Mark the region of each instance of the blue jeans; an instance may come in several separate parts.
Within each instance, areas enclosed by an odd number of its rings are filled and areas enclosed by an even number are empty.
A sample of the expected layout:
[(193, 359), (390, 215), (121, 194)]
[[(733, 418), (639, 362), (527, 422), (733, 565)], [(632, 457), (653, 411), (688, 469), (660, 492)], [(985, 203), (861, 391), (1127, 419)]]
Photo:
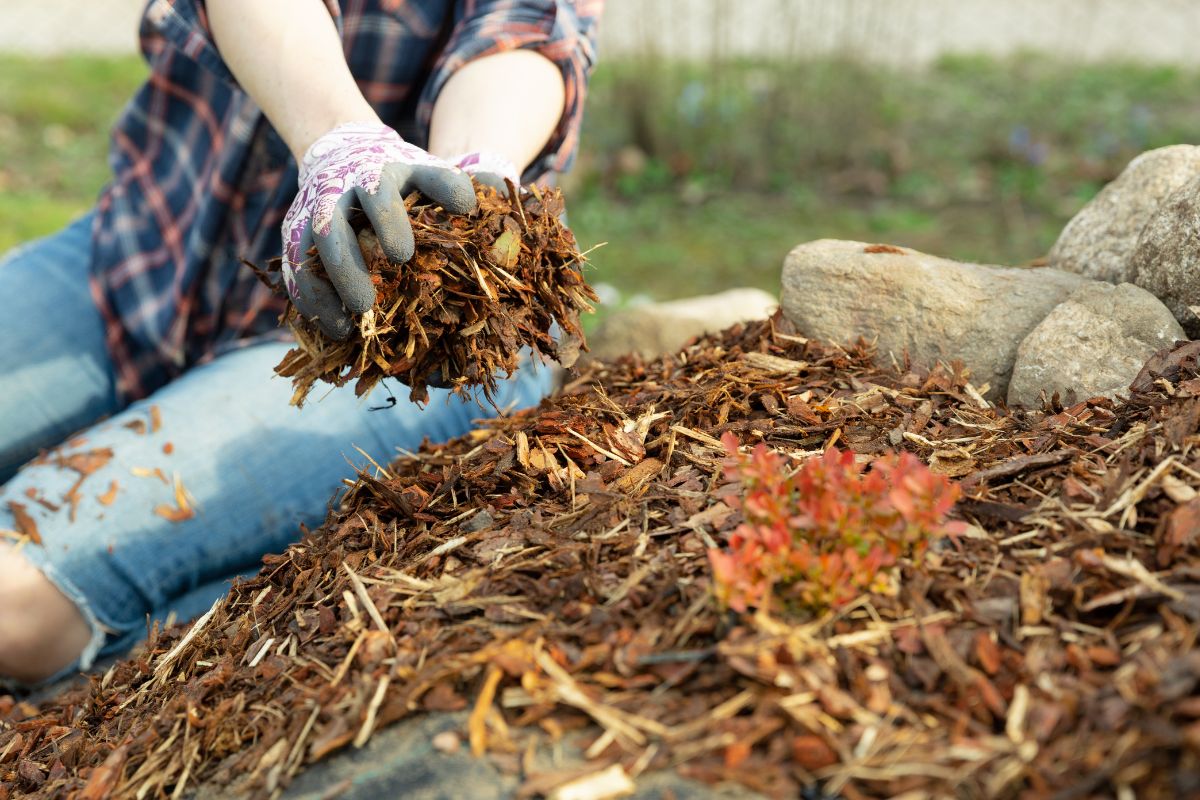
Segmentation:
[[(88, 290), (91, 216), (52, 236), (16, 249), (0, 263), (0, 531), (18, 529), (17, 510), (34, 521), (42, 544), (24, 543), (21, 552), (79, 607), (94, 634), (78, 665), (86, 670), (97, 656), (125, 649), (145, 634), (148, 618), (194, 618), (228, 590), (230, 577), (255, 571), (263, 554), (280, 551), (299, 537), (300, 526), (319, 526), (342, 480), (370, 462), (355, 447), (384, 465), (402, 450), (415, 451), (426, 437), (438, 443), (470, 431), (474, 419), (495, 413), (489, 405), (434, 390), (425, 409), (406, 401), (407, 388), (394, 384), (396, 407), (371, 412), (388, 397), (382, 386), (360, 401), (349, 388), (324, 392), (319, 386), (303, 410), (290, 406), (291, 384), (272, 372), (290, 345), (269, 342), (230, 352), (194, 368), (147, 399), (125, 406), (118, 401), (101, 318)], [(521, 370), (502, 384), (496, 403), (502, 409), (532, 406), (551, 390), (551, 371), (527, 358)], [(181, 514), (179, 492), (194, 515)]]

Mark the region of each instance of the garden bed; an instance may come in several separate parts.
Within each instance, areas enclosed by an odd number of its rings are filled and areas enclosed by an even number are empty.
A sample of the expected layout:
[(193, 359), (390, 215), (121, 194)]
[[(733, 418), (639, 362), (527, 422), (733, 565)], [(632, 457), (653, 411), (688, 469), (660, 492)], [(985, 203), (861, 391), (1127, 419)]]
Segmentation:
[[(807, 340), (780, 317), (707, 338), (661, 360), (591, 364), (540, 409), (485, 423), (470, 435), (361, 476), (323, 526), (265, 565), (193, 626), (153, 632), (147, 647), (83, 687), (36, 707), (0, 699), (0, 796), (161, 796), (186, 790), (269, 797), (306, 765), (366, 741), (389, 722), (428, 711), (469, 711), (464, 735), (474, 752), (524, 774), (527, 796), (554, 791), (554, 780), (532, 771), (530, 754), (580, 730), (588, 737), (586, 770), (630, 777), (665, 770), (787, 798), (812, 785), (849, 798), (945, 795), (1000, 797), (1187, 796), (1200, 791), (1200, 652), (1196, 646), (1200, 601), (1200, 460), (1194, 451), (1200, 412), (1200, 343), (1156, 356), (1135, 382), (1128, 402), (1097, 400), (1013, 414), (986, 402), (955, 368), (889, 371), (873, 367), (867, 347), (845, 349)], [(937, 539), (921, 559), (901, 560), (897, 591), (863, 595), (835, 610), (737, 614), (716, 600), (709, 558), (740, 525), (739, 485), (726, 477), (725, 433), (747, 446), (764, 443), (798, 466), (831, 447), (852, 449), (864, 463), (893, 450), (910, 451), (962, 489), (955, 515), (968, 524), (956, 536)]]

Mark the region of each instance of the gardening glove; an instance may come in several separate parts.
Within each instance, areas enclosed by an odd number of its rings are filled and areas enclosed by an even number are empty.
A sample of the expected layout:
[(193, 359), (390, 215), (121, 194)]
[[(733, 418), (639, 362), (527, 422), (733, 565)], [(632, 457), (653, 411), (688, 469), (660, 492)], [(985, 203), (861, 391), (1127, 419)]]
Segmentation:
[[(299, 165), (299, 191), (285, 217), (282, 228), (284, 246), (282, 274), (288, 293), (299, 312), (317, 324), (327, 336), (340, 340), (346, 338), (354, 326), (350, 314), (362, 314), (374, 305), (376, 292), (349, 220), (352, 210), (360, 208), (366, 214), (386, 256), (397, 265), (410, 260), (415, 248), (411, 225), (402, 199), (414, 189), (452, 213), (465, 214), (475, 209), (476, 200), (469, 176), (462, 170), (403, 140), (393, 129), (378, 123), (348, 123), (329, 131), (312, 144)], [(307, 255), (315, 243), (329, 282), (317, 276)]]
[(507, 195), (506, 179), (517, 186), (521, 185), (520, 174), (515, 164), (499, 154), (487, 152), (468, 152), (448, 159), (448, 161), (464, 171), (479, 182), (494, 188)]

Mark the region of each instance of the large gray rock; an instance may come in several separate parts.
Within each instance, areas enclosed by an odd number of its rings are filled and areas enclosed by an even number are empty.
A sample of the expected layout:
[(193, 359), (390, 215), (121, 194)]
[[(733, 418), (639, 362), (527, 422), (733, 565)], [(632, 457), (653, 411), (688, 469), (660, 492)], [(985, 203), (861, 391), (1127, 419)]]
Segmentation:
[(1048, 266), (1114, 283), (1134, 281), (1134, 271), (1130, 259), (1143, 229), (1166, 197), (1200, 173), (1200, 146), (1176, 145), (1145, 152), (1137, 157), (1066, 225), (1049, 254)]
[(1143, 229), (1131, 260), (1135, 273), (1134, 282), (1162, 300), (1192, 337), (1200, 337), (1200, 176), (1173, 192), (1161, 205)]
[(1184, 332), (1166, 307), (1147, 291), (1126, 282), (1115, 286), (1104, 283), (1096, 283), (1077, 290), (1055, 308), (1021, 343), (1018, 349), (1008, 393), (1008, 405), (1038, 405), (1043, 389), (1049, 394), (1057, 392), (1064, 398), (1072, 391), (1078, 399), (1125, 394), (1146, 360), (1156, 352), (1185, 337)]
[(1082, 276), (1047, 268), (1030, 269), (994, 267), (951, 261), (903, 248), (833, 240), (820, 240), (795, 247), (786, 259), (783, 272), (782, 310), (806, 335), (843, 344), (861, 337), (877, 339), (878, 359), (885, 364), (908, 353), (914, 363), (931, 366), (938, 361), (960, 360), (970, 369), (976, 386), (987, 384), (990, 399), (1005, 398), (1017, 347), (1057, 304), (1090, 281)]
[(649, 359), (676, 350), (693, 337), (722, 330), (740, 322), (764, 319), (770, 316), (779, 305), (777, 298), (761, 290), (752, 288), (738, 288), (716, 294), (637, 306), (617, 311), (609, 315), (588, 338), (591, 355), (597, 358), (611, 358), (635, 351)]

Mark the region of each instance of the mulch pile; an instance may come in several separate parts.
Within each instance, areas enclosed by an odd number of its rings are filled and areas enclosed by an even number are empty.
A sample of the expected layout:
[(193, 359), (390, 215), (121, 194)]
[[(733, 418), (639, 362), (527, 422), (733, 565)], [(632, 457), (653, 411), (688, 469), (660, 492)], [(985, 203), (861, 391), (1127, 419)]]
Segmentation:
[[(362, 396), (386, 377), (396, 378), (409, 387), (413, 401), (427, 401), (429, 380), (463, 391), (480, 386), (489, 400), (500, 378), (518, 368), (522, 346), (551, 356), (565, 367), (572, 366), (584, 345), (578, 314), (589, 311), (596, 296), (581, 274), (584, 261), (571, 231), (560, 222), (565, 205), (560, 190), (532, 186), (522, 191), (510, 185), (507, 197), (488, 186), (477, 184), (478, 209), (470, 215), (453, 215), (413, 194), (406, 201), (417, 247), (411, 261), (399, 266), (389, 262), (364, 217), (357, 221), (359, 244), (378, 291), (374, 307), (355, 319), (356, 326), (345, 341), (333, 341), (289, 303), (284, 318), (298, 342), (275, 369), (277, 373), (294, 381), (293, 403), (300, 406), (317, 381), (340, 386), (353, 380), (356, 394)], [(314, 250), (315, 271), (325, 272)]]
[[(776, 797), (795, 797), (802, 785), (849, 797), (1182, 797), (1200, 794), (1200, 560), (1196, 551), (1200, 519), (1200, 343), (1185, 345), (1148, 363), (1127, 402), (1096, 400), (1012, 414), (987, 404), (955, 368), (895, 373), (873, 367), (866, 347), (845, 350), (800, 338), (780, 317), (709, 338), (660, 361), (595, 364), (538, 411), (496, 420), (470, 435), (361, 477), (323, 527), (266, 564), (194, 626), (154, 633), (146, 651), (39, 709), (6, 700), (0, 708), (0, 796), (168, 796), (182, 785), (268, 796), (305, 765), (368, 739), (382, 725), (425, 710), (472, 709), (466, 733), (474, 750), (525, 776), (528, 797), (562, 778), (533, 773), (525, 754), (573, 731), (586, 733), (592, 769), (675, 770), (706, 782), (732, 781)], [(736, 527), (718, 437), (730, 430), (747, 446), (762, 440), (800, 460), (836, 443), (865, 455), (905, 448), (960, 482), (969, 534), (936, 544), (920, 567), (906, 565), (897, 597), (868, 597), (816, 620), (785, 620), (729, 614), (713, 603), (706, 549)]]

